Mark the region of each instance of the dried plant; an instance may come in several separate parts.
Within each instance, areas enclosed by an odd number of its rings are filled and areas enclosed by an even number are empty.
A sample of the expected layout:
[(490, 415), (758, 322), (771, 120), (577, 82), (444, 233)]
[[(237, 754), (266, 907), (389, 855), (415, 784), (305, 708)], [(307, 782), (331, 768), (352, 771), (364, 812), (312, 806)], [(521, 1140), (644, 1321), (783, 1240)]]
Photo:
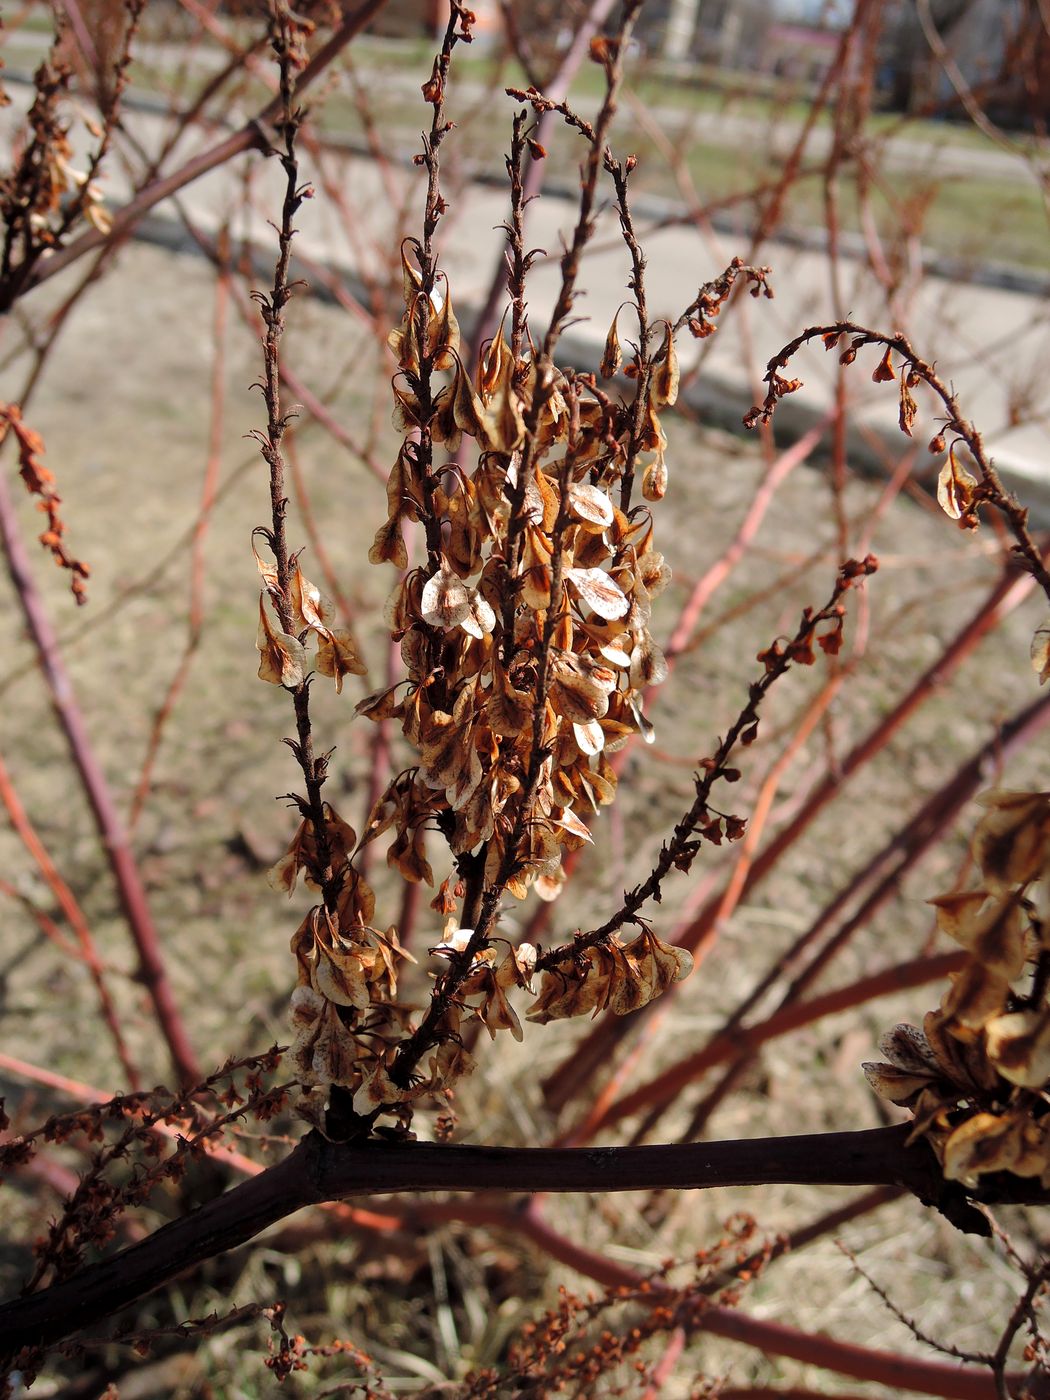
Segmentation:
[[(219, 270), (222, 325), (229, 292), (261, 343), (264, 424), (251, 432), (268, 472), (269, 518), (256, 528), (258, 678), (290, 697), (297, 825), (269, 878), (290, 896), (301, 879), (316, 899), (292, 935), (291, 1047), (236, 1058), (204, 1078), (174, 997), (139, 872), (77, 711), (55, 635), (27, 570), (4, 493), (0, 521), (11, 572), (113, 871), (179, 1089), (146, 1091), (86, 918), (0, 765), (3, 805), (77, 939), (35, 908), (43, 934), (84, 961), (131, 1092), (31, 1125), (24, 1111), (5, 1123), (0, 1163), (17, 1181), (52, 1175), (64, 1204), (41, 1229), (23, 1296), (0, 1306), (0, 1358), (28, 1385), (53, 1347), (71, 1361), (118, 1343), (139, 1355), (263, 1319), (272, 1330), (263, 1364), (278, 1383), (316, 1366), (323, 1394), (388, 1395), (382, 1360), (347, 1338), (313, 1345), (286, 1325), (286, 1304), (270, 1300), (69, 1339), (307, 1206), (325, 1211), (317, 1230), (371, 1232), (452, 1223), (508, 1231), (602, 1284), (595, 1299), (568, 1293), (488, 1364), (422, 1394), (658, 1394), (693, 1335), (714, 1333), (863, 1379), (945, 1395), (1042, 1395), (1049, 1371), (1037, 1313), (1048, 1275), (1040, 1250), (1015, 1247), (988, 1207), (1046, 1202), (1050, 1188), (1050, 939), (1044, 894), (1050, 863), (1050, 799), (1045, 792), (987, 791), (971, 850), (976, 872), (934, 900), (938, 926), (962, 951), (918, 956), (806, 1001), (803, 995), (924, 850), (936, 847), (996, 753), (1036, 733), (1047, 707), (1031, 704), (1009, 719), (886, 844), (736, 1004), (717, 1005), (722, 1029), (646, 1083), (637, 1058), (735, 905), (996, 621), (1036, 584), (1050, 597), (1047, 552), (949, 385), (903, 332), (882, 333), (846, 316), (838, 253), (843, 172), (856, 161), (862, 218), (874, 176), (858, 136), (868, 112), (883, 7), (861, 0), (783, 171), (757, 186), (751, 246), (662, 317), (654, 316), (633, 157), (616, 154), (612, 133), (642, 0), (584, 6), (545, 76), (540, 41), (506, 4), (506, 39), (529, 84), (512, 86), (505, 256), (466, 333), (454, 312), (450, 164), (456, 67), (478, 21), (455, 0), (421, 94), (431, 113), (417, 156), (423, 208), (398, 217), (387, 279), (372, 274), (359, 298), (302, 255), (297, 225), (321, 194), (353, 224), (302, 97), (382, 4), (332, 14), (268, 6), (269, 67), (259, 41), (185, 1), (229, 56), (174, 118), (156, 157), (119, 121), (142, 4), (112, 11), (95, 61), (79, 10), (35, 78), (26, 131), (0, 187), (2, 308), (93, 252), (90, 269), (34, 344), (31, 375), (0, 417), (49, 526), (41, 538), (83, 602), (87, 566), (67, 552), (55, 483), (23, 414), (63, 324), (136, 221), (160, 200), (249, 149), (267, 155), (283, 176), (273, 277), (248, 297), (228, 226), (214, 239), (180, 208), (189, 236)], [(610, 907), (564, 916), (571, 873), (615, 810), (637, 740), (658, 760), (656, 695), (697, 639), (697, 616), (749, 545), (778, 485), (819, 441), (823, 427), (778, 458), (770, 429), (781, 403), (802, 388), (793, 361), (815, 342), (837, 354), (829, 500), (835, 545), (817, 551), (825, 596), (760, 647), (724, 731), (694, 742), (691, 789), (646, 872)], [(845, 431), (849, 367), (874, 347), (873, 382), (897, 386), (900, 430), (911, 439), (932, 394), (938, 503), (965, 532), (992, 518), (1006, 541), (996, 587), (891, 715), (841, 755), (829, 719), (832, 701), (861, 669), (869, 580), (878, 570), (868, 523), (849, 519)], [(762, 245), (777, 227), (822, 107), (835, 118), (823, 189), (837, 318), (797, 334), (766, 365), (766, 398), (745, 420), (761, 430), (767, 476), (723, 557), (694, 582), (671, 640), (662, 646), (652, 607), (672, 578), (663, 550), (680, 480), (669, 471), (673, 415), (727, 319), (774, 295)], [(959, 1349), (898, 1318), (968, 1368), (908, 1359), (763, 1322), (738, 1309), (746, 1286), (785, 1253), (907, 1192), (964, 1230), (994, 1235), (1025, 1283), (994, 1350)], [(947, 976), (940, 1009), (884, 1038), (885, 1063), (864, 1067), (876, 1092), (911, 1115), (876, 1128), (700, 1143), (696, 1138), (767, 1040), (885, 993)], [(862, 1195), (785, 1239), (763, 1240), (752, 1220), (736, 1217), (681, 1284), (672, 1264), (639, 1272), (558, 1232), (531, 1203), (491, 1204), (490, 1193), (647, 1191), (646, 1218), (659, 1221), (669, 1190), (781, 1183), (864, 1187)], [(387, 660), (382, 685), (370, 671), (356, 596), (327, 555), (295, 453), (301, 413), (383, 480), (387, 499), (367, 558), (394, 583), (384, 614)], [(544, 1086), (552, 1110), (587, 1101), (577, 1125), (537, 1149), (456, 1143), (460, 1082), (488, 1055), (554, 1021), (594, 1021)], [(393, 466), (374, 421), (345, 427), (289, 360), (304, 266), (372, 335), (371, 360), (392, 370)], [(549, 315), (540, 327), (528, 300), (537, 259), (527, 224), (559, 120), (577, 144), (579, 179)], [(614, 211), (629, 278), (596, 367), (586, 371), (565, 350), (605, 202)], [(327, 681), (373, 736), (363, 819), (345, 820), (333, 781), (331, 708), (319, 690)], [(202, 537), (218, 494), (209, 469), (195, 526), (190, 641), (154, 721), (131, 824), (143, 811), (164, 729), (204, 632)], [(207, 126), (211, 97), (262, 80), (274, 94), (255, 119), (171, 170), (181, 136)], [(821, 680), (765, 778), (746, 791), (771, 728), (766, 696), (788, 676), (819, 663)], [(785, 766), (825, 723), (829, 765), (764, 848), (757, 848)], [(86, 173), (70, 165), (74, 40), (100, 112)], [(641, 1146), (685, 1088), (717, 1066), (676, 1142)], [(117, 140), (138, 180), (125, 208), (107, 214), (98, 181)], [(902, 303), (902, 285), (870, 219), (864, 232), (889, 313)], [(396, 185), (369, 104), (384, 92), (354, 94), (391, 206)], [(567, 88), (586, 53), (601, 81), (595, 116), (583, 117)], [(89, 1103), (102, 1094), (5, 1056), (6, 1068)], [(163, 1188), (177, 1204), (173, 1220), (126, 1237)], [(588, 1146), (600, 1129), (642, 1113), (630, 1146)], [(1041, 682), (1050, 677), (1050, 622), (1036, 631), (1031, 660)], [(684, 914), (658, 909), (685, 873), (695, 880)], [(208, 1166), (212, 1197), (196, 1211), (192, 1168)], [(694, 1394), (758, 1393), (695, 1377)], [(902, 488), (910, 462), (895, 465), (878, 511)], [(476, 1193), (467, 1204), (417, 1199), (433, 1191)], [(696, 873), (724, 854), (729, 881)], [(772, 1014), (758, 1010), (787, 975), (787, 990)], [(295, 496), (310, 549), (293, 539)], [(383, 1194), (374, 1212), (345, 1200)]]

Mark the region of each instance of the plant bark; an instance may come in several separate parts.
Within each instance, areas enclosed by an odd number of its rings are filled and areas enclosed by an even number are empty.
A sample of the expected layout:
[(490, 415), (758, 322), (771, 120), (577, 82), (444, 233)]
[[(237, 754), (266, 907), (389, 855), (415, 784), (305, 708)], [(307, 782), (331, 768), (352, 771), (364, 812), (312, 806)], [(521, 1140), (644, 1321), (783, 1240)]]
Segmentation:
[[(946, 1212), (960, 1227), (975, 1229), (985, 1220), (968, 1202), (961, 1188), (943, 1181), (937, 1161), (925, 1143), (906, 1148), (908, 1124), (872, 1130), (696, 1144), (628, 1147), (527, 1149), (371, 1141), (363, 1145), (332, 1142), (312, 1132), (282, 1162), (128, 1248), (43, 1291), (0, 1306), (0, 1359), (10, 1362), (21, 1348), (51, 1344), (106, 1318), (195, 1265), (242, 1244), (304, 1206), (360, 1195), (436, 1191), (503, 1192), (597, 1192), (786, 1184), (899, 1186)], [(1048, 1199), (1036, 1184), (1012, 1179), (997, 1183), (996, 1199)]]

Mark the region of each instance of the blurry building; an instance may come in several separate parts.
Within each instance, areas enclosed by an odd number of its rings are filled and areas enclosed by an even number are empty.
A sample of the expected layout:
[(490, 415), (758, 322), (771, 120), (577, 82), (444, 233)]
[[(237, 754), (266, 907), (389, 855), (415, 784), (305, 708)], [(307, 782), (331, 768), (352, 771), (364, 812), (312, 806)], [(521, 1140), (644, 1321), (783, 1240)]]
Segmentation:
[(841, 36), (838, 32), (812, 25), (794, 24), (773, 24), (767, 29), (761, 51), (760, 71), (798, 83), (815, 86), (820, 84), (833, 64), (840, 46)]
[(880, 79), (894, 109), (913, 112), (962, 110), (953, 78), (946, 68), (950, 64), (993, 120), (1008, 127), (1026, 127), (1050, 120), (1050, 34), (1041, 0), (928, 0), (929, 19), (947, 55), (948, 65), (931, 48), (915, 0), (890, 0), (884, 31), (885, 39)]

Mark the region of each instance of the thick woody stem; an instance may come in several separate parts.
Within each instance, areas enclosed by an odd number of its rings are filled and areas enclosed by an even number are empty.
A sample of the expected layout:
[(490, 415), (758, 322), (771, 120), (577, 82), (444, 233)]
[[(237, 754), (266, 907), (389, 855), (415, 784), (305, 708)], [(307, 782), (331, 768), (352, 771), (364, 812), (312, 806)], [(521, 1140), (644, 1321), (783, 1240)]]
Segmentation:
[[(631, 1148), (529, 1149), (370, 1142), (360, 1145), (333, 1142), (313, 1133), (282, 1162), (224, 1194), (190, 1215), (166, 1225), (145, 1240), (81, 1271), (68, 1281), (0, 1307), (0, 1357), (11, 1361), (21, 1348), (50, 1344), (110, 1315), (194, 1265), (243, 1243), (303, 1206), (359, 1195), (440, 1190), (518, 1192), (600, 1192), (648, 1189), (694, 1189), (786, 1183), (838, 1186), (883, 1185), (904, 1187), (926, 1201), (945, 1204), (945, 1185), (933, 1154), (923, 1143), (906, 1149), (906, 1125), (864, 1131), (698, 1144)], [(1046, 1197), (1037, 1184), (1011, 1179), (999, 1185), (999, 1198), (1041, 1200)], [(959, 1194), (967, 1225), (985, 1221)]]

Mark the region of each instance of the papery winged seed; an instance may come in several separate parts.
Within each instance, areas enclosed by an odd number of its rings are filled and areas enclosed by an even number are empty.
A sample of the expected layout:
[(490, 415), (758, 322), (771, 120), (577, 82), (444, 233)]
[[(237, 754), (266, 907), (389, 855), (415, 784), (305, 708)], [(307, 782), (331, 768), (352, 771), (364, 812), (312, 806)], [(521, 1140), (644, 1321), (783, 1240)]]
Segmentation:
[(918, 406), (908, 387), (907, 376), (902, 376), (900, 383), (899, 424), (901, 431), (910, 437), (917, 413)]
[(566, 571), (566, 576), (578, 592), (583, 603), (599, 616), (607, 620), (615, 620), (626, 615), (630, 607), (630, 602), (616, 582), (607, 574), (596, 568), (583, 569), (571, 568)]
[(1001, 1012), (1009, 989), (1009, 981), (978, 962), (970, 962), (958, 973), (949, 975), (950, 986), (942, 1000), (943, 1013), (954, 1023), (952, 1029), (957, 1035), (960, 1029), (978, 1031), (990, 1020)]
[(260, 617), (256, 646), (260, 653), (259, 678), (265, 681), (292, 689), (303, 682), (308, 662), (305, 649), (296, 638), (274, 627), (268, 617), (265, 604), (265, 594), (261, 594), (259, 607)]
[(923, 1028), (943, 1077), (955, 1085), (969, 1090), (978, 1089), (990, 1090), (999, 1087), (999, 1077), (984, 1052), (983, 1046), (976, 1035), (971, 1035), (967, 1041), (960, 1034), (960, 1027), (939, 1009), (927, 1013), (923, 1020)]
[(324, 1001), (320, 994), (308, 985), (299, 985), (293, 989), (289, 1002), (290, 1019), (293, 1026), (298, 1030), (315, 1026), (324, 1014)]
[(608, 668), (594, 662), (592, 658), (583, 657), (579, 659), (582, 670), (588, 681), (606, 695), (611, 695), (616, 688), (617, 680), (616, 674)]
[(642, 690), (649, 686), (662, 684), (668, 676), (668, 667), (661, 649), (645, 634), (632, 651), (630, 662), (630, 685), (637, 690)]
[(593, 843), (593, 837), (589, 828), (575, 814), (570, 808), (565, 808), (560, 817), (552, 818), (553, 823), (562, 828), (574, 836), (588, 843)]
[(452, 307), (451, 293), (446, 279), (446, 289), (443, 299), (440, 295), (436, 283), (431, 296), (432, 303), (437, 314), (430, 325), (431, 352), (434, 356), (434, 368), (440, 370), (451, 369), (455, 363), (454, 356), (460, 347), (460, 328)]
[(643, 474), (642, 491), (644, 499), (651, 502), (659, 502), (666, 496), (669, 472), (666, 463), (661, 457), (646, 466)]
[(673, 330), (669, 324), (665, 332), (665, 337), (660, 359), (653, 372), (652, 385), (652, 401), (658, 406), (671, 406), (677, 401), (680, 376), (677, 353), (675, 347)]
[(607, 494), (595, 486), (585, 483), (574, 483), (569, 486), (567, 494), (569, 507), (576, 518), (589, 524), (603, 529), (612, 524), (614, 517), (612, 504)]
[(403, 390), (394, 385), (392, 389), (395, 405), (390, 419), (396, 432), (404, 433), (421, 426), (422, 408), (418, 398), (408, 390)]
[(408, 679), (418, 683), (424, 680), (429, 673), (433, 662), (431, 640), (423, 629), (413, 628), (404, 633), (400, 645), (400, 651)]
[(955, 892), (931, 899), (927, 902), (935, 907), (938, 929), (963, 943), (965, 933), (989, 896), (989, 892), (982, 888), (972, 890)]
[(356, 1078), (359, 1057), (357, 1044), (332, 1009), (326, 1009), (324, 1021), (314, 1045), (311, 1069), (320, 1082), (350, 1087)]
[(412, 1096), (413, 1090), (403, 1089), (393, 1083), (385, 1067), (377, 1062), (375, 1067), (355, 1092), (352, 1103), (353, 1111), (363, 1116), (368, 1116), (381, 1107), (402, 1102)]
[(621, 647), (612, 643), (599, 647), (599, 654), (609, 665), (624, 669), (629, 668), (631, 659), (630, 654)]
[(976, 959), (991, 970), (1011, 980), (1021, 974), (1025, 961), (1025, 928), (1015, 901), (995, 901), (973, 923), (968, 940), (960, 939)]
[(508, 309), (505, 309), (498, 328), (479, 364), (477, 374), (479, 391), (486, 400), (505, 382), (511, 378), (514, 368), (510, 348), (505, 339), (504, 330)]
[(1050, 804), (1045, 793), (983, 793), (983, 804), (989, 809), (978, 823), (972, 841), (972, 851), (987, 885), (994, 891), (1001, 891), (1036, 878), (1046, 863), (1050, 849)]
[(268, 591), (275, 594), (280, 595), (280, 589), (276, 565), (265, 560), (255, 547), (253, 531), (251, 546), (258, 570)]
[(605, 734), (597, 718), (583, 722), (573, 722), (573, 729), (574, 737), (578, 746), (583, 753), (592, 756), (602, 751), (605, 743)]
[(542, 526), (545, 512), (545, 504), (534, 476), (526, 481), (522, 504), (522, 517), (527, 523), (537, 526)]
[(975, 1183), (981, 1174), (985, 1173), (1010, 1170), (1016, 1158), (1019, 1144), (1014, 1126), (1006, 1116), (977, 1112), (955, 1129), (944, 1144), (942, 1166), (946, 1180)]
[(879, 1049), (896, 1068), (913, 1073), (936, 1074), (940, 1072), (939, 1062), (924, 1033), (920, 1028), (907, 1024), (899, 1024), (880, 1038)]
[(650, 598), (656, 597), (664, 590), (671, 580), (672, 572), (663, 555), (654, 550), (639, 554), (637, 564), (638, 575)]
[(509, 375), (484, 412), (483, 421), (488, 443), (492, 449), (502, 453), (509, 453), (521, 445), (525, 435), (525, 423), (520, 402)]
[(900, 1106), (907, 1106), (932, 1082), (929, 1073), (913, 1073), (891, 1064), (866, 1062), (860, 1066), (870, 1086), (878, 1096)]
[(471, 613), (471, 590), (451, 569), (443, 559), (441, 567), (427, 582), (422, 591), (420, 607), (423, 620), (432, 626), (439, 627), (446, 631), (461, 624)]
[(1032, 1010), (1009, 1013), (990, 1020), (985, 1027), (985, 1042), (988, 1055), (1001, 1075), (1014, 1085), (1041, 1090), (1050, 1078), (1050, 1013), (1045, 1010), (1039, 1011)]
[(507, 684), (498, 689), (494, 689), (486, 707), (486, 717), (489, 725), (495, 734), (505, 737), (513, 737), (521, 732), (528, 722), (531, 712), (531, 696), (526, 692), (520, 691)]
[(445, 798), (451, 810), (458, 811), (467, 805), (484, 778), (484, 773), (480, 755), (472, 743), (468, 751), (467, 765), (461, 765), (460, 770), (445, 788)]
[(541, 1024), (557, 1019), (563, 1019), (592, 1012), (606, 990), (605, 984), (592, 967), (588, 974), (582, 976), (570, 964), (543, 973), (539, 997), (526, 1011), (526, 1019)]
[(522, 901), (527, 897), (531, 875), (529, 871), (520, 871), (511, 875), (505, 887), (508, 894), (517, 899)]
[(651, 934), (643, 934), (648, 956), (651, 960), (656, 971), (657, 990), (662, 991), (673, 983), (685, 979), (692, 971), (695, 962), (692, 953), (687, 949), (676, 944), (666, 944)]
[(468, 589), (468, 609), (460, 624), (464, 632), (479, 640), (493, 632), (496, 619), (492, 606), (473, 589)]
[(422, 277), (417, 268), (413, 266), (408, 257), (407, 247), (412, 245), (412, 241), (407, 239), (401, 244), (400, 256), (402, 271), (403, 293), (406, 309), (410, 309), (415, 297), (415, 293), (422, 288)]
[(333, 629), (322, 634), (318, 642), (316, 667), (319, 674), (335, 679), (337, 693), (341, 693), (344, 675), (367, 675), (367, 669), (357, 653), (355, 640), (349, 629)]
[(366, 717), (375, 723), (390, 717), (400, 710), (400, 703), (397, 699), (398, 686), (391, 686), (367, 696), (357, 703), (354, 710), (355, 715)]
[(616, 959), (608, 977), (607, 1004), (612, 1013), (619, 1016), (627, 1015), (643, 1007), (657, 995), (653, 980), (627, 956), (620, 954)]
[(488, 985), (482, 1002), (476, 1012), (493, 1040), (498, 1030), (509, 1029), (514, 1039), (520, 1042), (524, 1039), (520, 1022), (506, 995), (505, 988), (489, 974), (487, 979)]
[(488, 440), (485, 424), (485, 411), (481, 401), (475, 393), (468, 376), (461, 363), (457, 361), (452, 393), (454, 423), (458, 428), (487, 446)]
[(1050, 619), (1046, 619), (1036, 630), (1033, 636), (1030, 649), (1030, 656), (1033, 668), (1038, 676), (1041, 685), (1050, 679)]
[(1013, 814), (1013, 819), (1019, 821), (1024, 819), (1030, 806), (1041, 801), (1045, 802), (1049, 794), (1027, 790), (1015, 790), (999, 788), (993, 788), (982, 791), (974, 797), (975, 803), (986, 809), (998, 811), (1004, 814)]
[(937, 500), (943, 511), (952, 519), (959, 519), (969, 512), (972, 507), (977, 480), (966, 468), (956, 461), (954, 443), (947, 459), (941, 469), (938, 477), (937, 490)]
[(313, 986), (325, 999), (334, 1004), (364, 1010), (368, 1008), (371, 1000), (365, 976), (365, 971), (360, 959), (351, 952), (336, 957), (321, 948), (313, 972)]
[(376, 565), (386, 562), (393, 563), (397, 569), (406, 569), (408, 565), (407, 549), (404, 541), (400, 515), (393, 515), (377, 531), (368, 554), (369, 562)]
[[(447, 928), (440, 943), (431, 947), (429, 951), (434, 955), (450, 958), (466, 951), (475, 932), (473, 928)], [(491, 950), (484, 950), (484, 952), (491, 955)], [(478, 957), (474, 957), (474, 963), (478, 963)]]
[(524, 941), (511, 951), (510, 959), (513, 963), (514, 973), (514, 979), (518, 985), (527, 986), (533, 975), (538, 955), (538, 950), (534, 944)]
[(551, 700), (559, 714), (572, 723), (587, 723), (593, 719), (599, 719), (605, 715), (608, 707), (608, 698), (605, 692), (581, 677), (558, 677), (553, 683), (551, 689)]
[(616, 674), (608, 668), (590, 663), (568, 651), (557, 654), (554, 661), (552, 694), (557, 710), (573, 723), (586, 723), (590, 720), (602, 718), (608, 711), (609, 698), (616, 685)]
[(638, 729), (642, 736), (645, 744), (654, 744), (656, 735), (654, 727), (644, 714), (637, 694), (631, 693), (627, 697), (629, 706), (635, 719)]
[(457, 1040), (448, 1040), (443, 1043), (429, 1061), (430, 1075), (430, 1088), (441, 1088), (450, 1084), (455, 1080), (471, 1073), (475, 1065), (475, 1061), (457, 1037)]
[(622, 362), (622, 353), (617, 330), (617, 323), (619, 310), (614, 317), (607, 335), (599, 373), (605, 378), (610, 378), (615, 375)]
[(534, 881), (533, 889), (538, 898), (547, 903), (555, 901), (560, 895), (565, 883), (564, 872), (560, 870), (556, 876), (542, 875), (537, 876)]

